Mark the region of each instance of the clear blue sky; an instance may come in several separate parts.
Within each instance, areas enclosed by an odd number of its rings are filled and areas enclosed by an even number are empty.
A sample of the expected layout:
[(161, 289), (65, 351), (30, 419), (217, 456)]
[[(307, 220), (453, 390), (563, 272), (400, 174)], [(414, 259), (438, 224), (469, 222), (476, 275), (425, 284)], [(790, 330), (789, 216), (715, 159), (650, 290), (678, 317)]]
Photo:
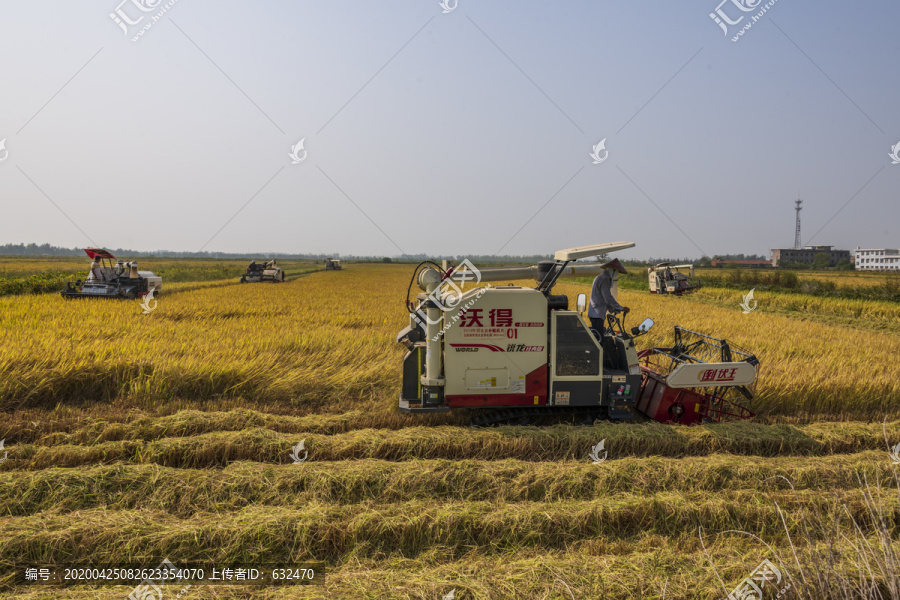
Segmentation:
[[(804, 198), (803, 243), (811, 241), (846, 248), (900, 246), (899, 167), (887, 156), (900, 139), (900, 3), (779, 0), (735, 43), (710, 19), (718, 0), (661, 1), (479, 2), (459, 0), (456, 9), (444, 15), (437, 0), (378, 2), (259, 2), (179, 0), (135, 43), (130, 39), (165, 3), (143, 13), (129, 0), (119, 8), (132, 19), (147, 15), (126, 34), (109, 18), (119, 0), (26, 3), (2, 0), (0, 4), (0, 134), (10, 155), (0, 166), (0, 242), (185, 250), (322, 252), (369, 255), (535, 253), (604, 241), (633, 240), (638, 246), (622, 257), (764, 252), (793, 244), (793, 199)], [(602, 164), (592, 164), (591, 147), (605, 137), (609, 156)], [(307, 159), (294, 166), (288, 152), (303, 137)], [(750, 16), (729, 0), (721, 9), (733, 19)]]

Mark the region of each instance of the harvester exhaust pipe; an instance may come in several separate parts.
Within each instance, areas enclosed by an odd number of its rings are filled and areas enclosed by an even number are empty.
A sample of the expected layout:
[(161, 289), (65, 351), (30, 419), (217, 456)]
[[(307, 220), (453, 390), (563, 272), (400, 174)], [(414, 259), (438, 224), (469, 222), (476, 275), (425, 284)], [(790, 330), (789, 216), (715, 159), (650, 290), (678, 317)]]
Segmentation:
[(445, 380), (442, 376), (442, 361), (441, 338), (440, 333), (443, 325), (442, 312), (439, 306), (434, 302), (433, 298), (441, 283), (441, 273), (434, 269), (429, 268), (421, 271), (418, 277), (418, 285), (426, 294), (426, 299), (424, 305), (426, 312), (426, 348), (425, 375), (421, 377), (422, 389), (422, 407), (440, 405), (443, 401)]

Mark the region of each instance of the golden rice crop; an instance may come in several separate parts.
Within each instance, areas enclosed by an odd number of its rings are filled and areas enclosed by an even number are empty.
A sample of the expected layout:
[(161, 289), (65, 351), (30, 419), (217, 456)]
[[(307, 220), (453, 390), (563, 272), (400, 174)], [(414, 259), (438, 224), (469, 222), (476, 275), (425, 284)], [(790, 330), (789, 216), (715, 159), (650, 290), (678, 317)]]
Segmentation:
[[(830, 318), (835, 325), (853, 325), (857, 328), (876, 331), (888, 328), (896, 329), (900, 324), (900, 302), (843, 298), (820, 297), (801, 294), (783, 293), (754, 290), (754, 297), (758, 312), (784, 314), (801, 319), (816, 319), (827, 324)], [(704, 288), (691, 293), (691, 301), (710, 301), (726, 307), (737, 307), (748, 290), (741, 291), (718, 288)], [(843, 318), (843, 322), (836, 321)]]
[[(403, 353), (394, 336), (408, 321), (403, 303), (410, 266), (368, 265), (304, 277), (284, 284), (215, 285), (160, 298), (156, 311), (143, 315), (138, 303), (97, 300), (67, 302), (54, 295), (0, 298), (0, 405), (6, 409), (46, 406), (72, 402), (125, 399), (146, 405), (215, 398), (239, 398), (247, 402), (278, 403), (298, 409), (333, 412), (364, 402), (374, 410), (392, 410), (399, 387), (399, 363)], [(621, 300), (631, 306), (633, 320), (651, 315), (658, 325), (640, 344), (662, 343), (674, 324), (728, 339), (758, 355), (763, 365), (757, 408), (766, 414), (809, 417), (816, 414), (845, 419), (900, 415), (900, 382), (889, 367), (900, 352), (900, 337), (890, 334), (849, 332), (839, 324), (801, 320), (767, 312), (767, 307), (794, 300), (759, 294), (760, 309), (746, 316), (737, 306), (719, 306), (700, 302), (706, 296), (727, 294), (725, 290), (700, 290), (696, 300), (623, 290)], [(798, 310), (814, 311), (844, 301), (851, 316), (860, 302), (859, 320), (899, 319), (896, 307), (870, 302), (807, 298)], [(565, 282), (556, 289), (572, 298), (588, 287)]]
[[(650, 315), (657, 325), (638, 346), (664, 343), (674, 324), (721, 337), (760, 356), (762, 367), (757, 407), (766, 417), (750, 423), (682, 427), (648, 423), (466, 429), (464, 415), (410, 416), (396, 412), (402, 350), (394, 338), (409, 318), (402, 304), (412, 267), (404, 265), (349, 265), (345, 271), (309, 274), (283, 284), (238, 284), (233, 279), (168, 284), (155, 310), (145, 316), (137, 302), (64, 301), (56, 295), (0, 297), (0, 433), (9, 455), (0, 465), (0, 555), (4, 560), (109, 563), (237, 563), (254, 566), (323, 561), (318, 586), (192, 586), (182, 598), (439, 599), (455, 589), (455, 599), (711, 599), (724, 597), (765, 558), (775, 561), (802, 600), (871, 597), (896, 598), (900, 498), (889, 492), (897, 473), (887, 449), (900, 440), (900, 389), (890, 368), (900, 348), (900, 319), (893, 304), (800, 297), (757, 290), (758, 310), (744, 316), (734, 290), (702, 290), (692, 297), (676, 298), (623, 289), (620, 299), (632, 309), (627, 326)], [(3, 591), (16, 598), (124, 598), (129, 586), (50, 588), (21, 586)], [(610, 456), (594, 465), (587, 452), (602, 439)], [(563, 280), (556, 293), (588, 293), (588, 285)], [(309, 460), (295, 465), (288, 454), (303, 439)]]
[[(900, 274), (886, 271), (876, 272), (858, 271), (854, 270), (846, 271), (828, 271), (798, 270), (793, 272), (800, 282), (809, 281), (831, 281), (839, 288), (862, 288), (883, 285), (887, 282), (895, 281), (900, 278)], [(721, 277), (726, 275), (732, 270), (727, 268), (699, 268), (695, 270), (695, 276), (702, 281), (705, 277)], [(775, 272), (775, 270), (761, 269), (760, 274), (766, 274)], [(753, 272), (741, 269), (743, 273)]]

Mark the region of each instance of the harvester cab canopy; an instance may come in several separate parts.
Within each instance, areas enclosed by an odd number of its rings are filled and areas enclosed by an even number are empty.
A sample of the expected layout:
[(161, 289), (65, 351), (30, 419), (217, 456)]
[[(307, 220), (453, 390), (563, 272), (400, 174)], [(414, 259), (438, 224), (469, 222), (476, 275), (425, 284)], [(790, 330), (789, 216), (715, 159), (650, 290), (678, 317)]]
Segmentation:
[[(84, 248), (85, 252), (93, 262), (90, 268), (87, 279), (90, 281), (109, 281), (117, 277), (120, 273), (122, 269), (117, 267), (116, 257), (106, 250), (99, 248)], [(95, 262), (99, 266), (93, 266)]]
[(682, 269), (689, 269), (693, 275), (694, 264), (688, 264), (674, 265), (670, 262), (661, 262), (650, 268), (651, 271), (656, 271), (668, 267), (671, 269), (679, 270)]
[(106, 278), (110, 278), (114, 276), (113, 268), (116, 263), (116, 257), (106, 250), (97, 248), (85, 248), (84, 251), (92, 260), (97, 262), (101, 265), (100, 274), (94, 273), (88, 276)]
[(97, 248), (85, 248), (84, 250), (88, 256), (92, 259), (98, 258), (105, 259), (116, 260), (116, 257), (106, 250)]
[(555, 261), (560, 261), (569, 262), (584, 258), (603, 255), (634, 247), (635, 242), (613, 242), (579, 247), (557, 251), (554, 256)]
[(673, 265), (670, 263), (661, 263), (661, 265), (657, 265), (657, 269), (661, 266), (665, 266), (674, 271), (679, 273), (681, 269), (688, 270), (690, 276), (693, 277), (694, 275), (694, 264), (689, 264)]

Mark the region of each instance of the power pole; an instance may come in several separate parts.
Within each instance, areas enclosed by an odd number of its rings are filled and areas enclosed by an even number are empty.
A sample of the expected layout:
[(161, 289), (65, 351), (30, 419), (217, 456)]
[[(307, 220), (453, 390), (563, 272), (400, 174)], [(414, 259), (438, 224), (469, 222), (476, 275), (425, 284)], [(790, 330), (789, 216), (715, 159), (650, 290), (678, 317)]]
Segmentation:
[(799, 250), (801, 247), (801, 227), (800, 212), (802, 209), (802, 199), (795, 200), (796, 220), (796, 226), (794, 248)]

